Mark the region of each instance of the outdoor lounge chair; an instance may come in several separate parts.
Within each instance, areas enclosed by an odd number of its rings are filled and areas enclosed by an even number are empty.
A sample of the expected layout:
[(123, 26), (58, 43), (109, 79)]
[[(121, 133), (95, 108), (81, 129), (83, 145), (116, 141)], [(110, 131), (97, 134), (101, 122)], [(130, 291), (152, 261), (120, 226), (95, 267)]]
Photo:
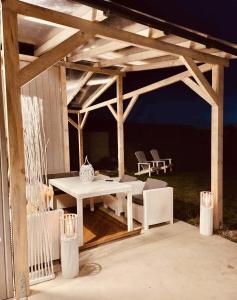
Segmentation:
[(133, 219), (137, 220), (138, 222), (142, 223), (144, 231), (149, 229), (149, 226), (161, 223), (168, 222), (173, 223), (173, 187), (168, 187), (166, 182), (156, 179), (148, 178), (141, 188), (138, 195), (133, 195)]
[(153, 149), (149, 151), (151, 152), (150, 153), (154, 161), (161, 162), (165, 162), (166, 168), (164, 168), (164, 173), (166, 173), (166, 171), (169, 167), (170, 171), (172, 171), (172, 159), (170, 158), (160, 158), (159, 154), (157, 149)]
[(152, 172), (157, 172), (157, 173), (162, 169), (164, 170), (166, 167), (165, 161), (148, 161), (143, 151), (138, 151), (134, 153), (138, 161), (138, 172), (135, 173), (135, 175), (140, 175), (148, 173), (150, 177)]

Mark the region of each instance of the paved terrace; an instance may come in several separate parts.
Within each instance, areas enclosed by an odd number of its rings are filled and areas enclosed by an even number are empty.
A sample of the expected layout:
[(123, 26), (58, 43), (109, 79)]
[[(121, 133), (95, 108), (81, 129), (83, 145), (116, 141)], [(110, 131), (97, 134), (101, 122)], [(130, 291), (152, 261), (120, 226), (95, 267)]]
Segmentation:
[(237, 244), (231, 242), (218, 236), (208, 237), (200, 237), (198, 229), (183, 222), (178, 222), (173, 225), (162, 226), (151, 229), (148, 233), (95, 248), (84, 252), (80, 254), (80, 276), (72, 280), (62, 279), (60, 273), (55, 280), (34, 286), (30, 300), (52, 300), (77, 300), (130, 300), (134, 299), (139, 300), (164, 300), (175, 299), (190, 300), (198, 299), (237, 300)]

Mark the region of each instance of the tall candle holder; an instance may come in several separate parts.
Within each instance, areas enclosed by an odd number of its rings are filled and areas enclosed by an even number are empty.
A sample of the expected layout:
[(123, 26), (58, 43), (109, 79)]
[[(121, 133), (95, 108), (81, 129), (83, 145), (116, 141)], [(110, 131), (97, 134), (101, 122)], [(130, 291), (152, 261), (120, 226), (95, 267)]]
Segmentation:
[(212, 193), (208, 191), (202, 191), (200, 194), (200, 233), (201, 235), (210, 236), (213, 234), (213, 213), (214, 197), (213, 193)]
[(78, 216), (75, 214), (64, 214), (64, 215), (61, 219), (61, 258), (62, 276), (65, 278), (74, 278), (78, 276), (79, 272), (79, 260), (78, 237), (78, 230), (77, 232)]

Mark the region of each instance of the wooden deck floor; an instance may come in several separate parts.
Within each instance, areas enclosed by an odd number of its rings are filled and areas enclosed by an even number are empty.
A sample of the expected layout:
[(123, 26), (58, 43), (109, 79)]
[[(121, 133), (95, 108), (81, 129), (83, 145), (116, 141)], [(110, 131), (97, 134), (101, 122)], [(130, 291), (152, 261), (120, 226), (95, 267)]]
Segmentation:
[[(95, 211), (93, 212), (90, 211), (89, 207), (85, 207), (83, 212), (84, 220), (84, 239), (85, 243), (84, 246), (80, 247), (80, 250), (91, 248), (111, 241), (135, 235), (140, 234), (141, 227), (138, 223), (134, 223), (134, 230), (130, 232), (127, 231), (126, 219), (123, 217), (119, 217), (115, 216), (113, 212), (99, 207), (100, 206), (95, 206)], [(75, 212), (73, 208), (71, 211)]]

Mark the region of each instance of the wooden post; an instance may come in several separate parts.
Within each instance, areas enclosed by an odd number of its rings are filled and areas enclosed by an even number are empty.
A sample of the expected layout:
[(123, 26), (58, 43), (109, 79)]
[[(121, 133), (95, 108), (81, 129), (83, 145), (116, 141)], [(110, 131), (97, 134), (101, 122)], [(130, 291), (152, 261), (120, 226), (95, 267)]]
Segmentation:
[(118, 151), (118, 173), (119, 177), (122, 177), (123, 176), (125, 171), (124, 160), (124, 133), (123, 114), (123, 84), (122, 80), (123, 80), (121, 75), (117, 76), (117, 131)]
[(17, 0), (2, 0), (2, 34), (3, 50), (4, 72), (4, 78), (3, 87), (6, 98), (6, 118), (8, 137), (9, 161), (10, 198), (10, 202), (12, 213), (13, 237), (13, 253), (16, 299), (27, 297), (29, 293), (28, 255), (27, 238), (26, 194), (25, 185), (24, 160), (23, 130), (22, 128), (22, 117), (20, 97), (19, 72), (20, 71), (19, 62), (18, 36), (17, 13)]
[(84, 155), (83, 138), (83, 129), (81, 125), (82, 121), (82, 115), (78, 113), (78, 135), (79, 151), (79, 168), (81, 167), (84, 162)]
[(215, 198), (214, 209), (214, 229), (219, 229), (223, 221), (223, 108), (224, 86), (224, 67), (218, 65), (214, 65), (212, 71), (212, 86), (217, 94), (218, 98), (218, 104), (212, 104), (211, 131), (211, 190), (213, 193)]
[(68, 122), (67, 101), (66, 79), (66, 71), (65, 67), (60, 66), (60, 80), (61, 86), (62, 106), (62, 112), (63, 132), (64, 152), (64, 166), (65, 172), (69, 172), (70, 170), (70, 160), (69, 145), (69, 141)]

